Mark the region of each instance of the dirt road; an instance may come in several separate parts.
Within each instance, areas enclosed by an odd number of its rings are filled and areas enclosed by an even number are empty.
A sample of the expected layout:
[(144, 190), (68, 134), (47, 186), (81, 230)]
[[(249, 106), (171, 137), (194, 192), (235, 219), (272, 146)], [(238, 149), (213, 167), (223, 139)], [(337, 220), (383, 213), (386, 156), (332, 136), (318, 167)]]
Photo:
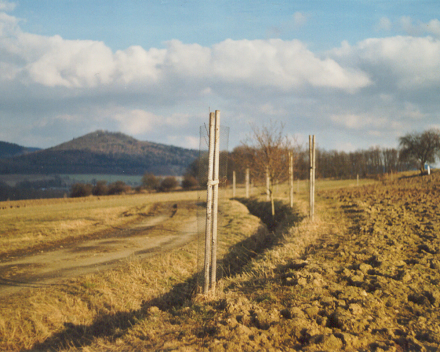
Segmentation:
[(66, 278), (109, 269), (124, 261), (136, 258), (146, 258), (182, 245), (197, 238), (197, 212), (195, 203), (184, 202), (186, 203), (165, 203), (154, 206), (154, 210), (139, 220), (122, 229), (114, 229), (102, 234), (102, 237), (75, 243), (67, 243), (37, 253), (29, 254), (0, 262), (0, 297), (14, 293), (28, 287), (42, 287), (55, 284)]

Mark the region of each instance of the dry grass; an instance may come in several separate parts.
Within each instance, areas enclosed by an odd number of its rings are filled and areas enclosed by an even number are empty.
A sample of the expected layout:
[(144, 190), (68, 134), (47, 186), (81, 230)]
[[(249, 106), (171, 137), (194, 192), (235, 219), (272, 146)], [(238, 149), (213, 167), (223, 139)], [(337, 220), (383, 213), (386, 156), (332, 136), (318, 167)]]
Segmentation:
[(4, 255), (15, 251), (32, 249), (50, 245), (70, 238), (75, 239), (84, 238), (88, 236), (113, 227), (123, 227), (139, 218), (139, 214), (148, 212), (151, 205), (157, 202), (192, 200), (197, 199), (197, 192), (179, 192), (177, 193), (139, 194), (116, 196), (38, 200), (0, 202), (0, 221), (2, 225), (0, 231), (0, 255)]
[[(118, 269), (67, 280), (59, 284), (41, 288), (30, 289), (3, 299), (0, 305), (0, 350), (16, 351), (26, 349), (42, 350), (75, 348), (105, 341), (113, 341), (119, 336), (127, 333), (132, 326), (139, 326), (148, 314), (148, 307), (156, 305), (190, 304), (196, 286), (197, 254), (197, 242), (193, 242), (177, 250), (142, 261), (132, 259)], [(224, 205), (223, 221), (227, 224), (220, 235), (219, 246), (219, 258), (225, 255), (230, 247), (252, 235), (261, 227), (260, 220), (249, 214), (244, 206), (236, 202), (229, 202)], [(97, 351), (102, 349), (96, 346)]]
[[(303, 250), (320, 238), (331, 236), (345, 228), (345, 220), (343, 214), (339, 212), (337, 208), (329, 209), (328, 204), (319, 200), (315, 204), (315, 216), (313, 222), (308, 218), (304, 218), (300, 223), (293, 227), (277, 229), (279, 230), (283, 239), (280, 243), (270, 250), (265, 252), (255, 260), (250, 263), (245, 272), (238, 276), (225, 278), (223, 286), (234, 286), (238, 287), (249, 284), (249, 279), (257, 280), (273, 278), (276, 273), (276, 268), (283, 266), (305, 254)], [(307, 196), (303, 193), (298, 196), (295, 201), (295, 206), (300, 214), (308, 214), (308, 201)], [(242, 279), (246, 276), (246, 280)]]

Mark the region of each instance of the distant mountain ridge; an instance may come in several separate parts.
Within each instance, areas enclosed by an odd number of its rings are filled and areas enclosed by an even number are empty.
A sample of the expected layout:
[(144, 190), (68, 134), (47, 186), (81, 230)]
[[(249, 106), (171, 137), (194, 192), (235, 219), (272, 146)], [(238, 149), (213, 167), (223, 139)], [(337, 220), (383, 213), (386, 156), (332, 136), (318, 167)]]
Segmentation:
[(134, 138), (119, 132), (111, 132), (99, 130), (85, 135), (51, 148), (37, 151), (33, 153), (22, 155), (0, 160), (0, 174), (89, 174), (93, 173), (100, 174), (113, 174), (140, 175), (149, 172), (159, 175), (183, 175), (188, 165), (198, 157), (199, 152), (196, 150), (137, 140)]
[(34, 148), (21, 146), (17, 144), (13, 143), (5, 142), (0, 141), (0, 159), (3, 158), (8, 158), (33, 152), (39, 150), (41, 149), (39, 148)]

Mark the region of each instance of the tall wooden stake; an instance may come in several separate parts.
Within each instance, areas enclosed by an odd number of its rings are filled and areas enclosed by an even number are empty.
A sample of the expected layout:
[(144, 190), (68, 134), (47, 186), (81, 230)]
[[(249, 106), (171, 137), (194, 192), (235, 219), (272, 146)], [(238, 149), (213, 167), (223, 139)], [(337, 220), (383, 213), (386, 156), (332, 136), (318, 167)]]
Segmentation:
[(212, 195), (213, 191), (212, 187), (213, 175), (214, 158), (215, 132), (215, 113), (211, 111), (209, 119), (209, 137), (208, 172), (207, 195), (206, 215), (205, 236), (205, 247), (204, 270), (204, 293), (207, 294), (209, 290), (209, 286), (210, 280), (209, 281), (210, 265), (211, 250), (212, 232)]
[(237, 172), (233, 171), (233, 184), (232, 197), (235, 198), (236, 196), (236, 173)]
[(310, 207), (309, 212), (310, 219), (313, 220), (314, 218), (314, 204), (315, 182), (315, 136), (313, 135), (314, 136), (309, 135), (309, 152), (310, 170), (309, 195), (309, 201)]
[(290, 203), (290, 207), (293, 208), (293, 180), (293, 156), (292, 152), (289, 152), (289, 193)]
[(266, 200), (269, 201), (270, 201), (270, 183), (271, 179), (270, 181), (269, 169), (270, 168), (266, 167)]
[(220, 111), (216, 109), (215, 114), (215, 141), (214, 164), (214, 170), (213, 209), (212, 234), (211, 274), (211, 289), (213, 293), (215, 293), (216, 285), (216, 258), (217, 250), (218, 216), (218, 197), (219, 175), (219, 159), (220, 137)]
[(312, 140), (313, 161), (313, 178), (312, 176), (313, 182), (313, 190), (312, 194), (313, 198), (313, 213), (312, 220), (314, 217), (314, 213), (315, 197), (315, 193), (316, 177), (315, 173), (316, 169), (316, 162), (315, 155), (316, 157), (315, 148), (315, 135), (313, 135)]
[(250, 184), (249, 186), (250, 182), (250, 178), (249, 174), (250, 174), (249, 168), (246, 168), (245, 180), (246, 194), (246, 198), (249, 198), (250, 194)]

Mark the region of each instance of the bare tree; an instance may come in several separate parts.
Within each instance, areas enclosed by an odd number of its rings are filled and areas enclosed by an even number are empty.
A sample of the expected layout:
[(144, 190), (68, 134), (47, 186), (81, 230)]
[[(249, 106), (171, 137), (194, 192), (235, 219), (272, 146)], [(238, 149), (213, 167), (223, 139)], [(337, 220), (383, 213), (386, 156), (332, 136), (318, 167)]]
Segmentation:
[(395, 172), (398, 170), (398, 151), (395, 149), (391, 148), (387, 148), (382, 150), (382, 158), (383, 162), (384, 170), (386, 173)]
[(291, 151), (291, 143), (288, 137), (283, 133), (284, 125), (271, 121), (269, 124), (262, 127), (252, 125), (252, 132), (244, 143), (241, 153), (243, 160), (251, 170), (252, 176), (257, 179), (264, 182), (267, 174), (270, 180), (269, 185), (270, 198), (272, 207), (272, 215), (275, 215), (274, 202), (274, 185), (286, 181), (289, 176), (288, 168), (289, 164), (289, 151)]
[(407, 161), (414, 161), (418, 163), (422, 175), (424, 171), (425, 163), (434, 163), (437, 157), (440, 157), (440, 130), (433, 128), (420, 133), (416, 132), (409, 133), (404, 136), (399, 138), (400, 156), (401, 159)]

